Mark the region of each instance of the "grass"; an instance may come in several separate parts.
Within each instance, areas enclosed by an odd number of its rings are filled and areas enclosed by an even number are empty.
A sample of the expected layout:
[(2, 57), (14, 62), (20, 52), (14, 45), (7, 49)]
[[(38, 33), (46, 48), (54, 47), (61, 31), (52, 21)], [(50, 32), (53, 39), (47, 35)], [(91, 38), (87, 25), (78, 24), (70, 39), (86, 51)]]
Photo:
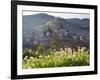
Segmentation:
[(52, 50), (51, 49), (46, 51), (45, 50), (41, 50), (41, 48), (34, 51), (30, 50), (24, 50), (23, 54), (27, 53), (28, 54), (30, 55), (26, 55), (23, 59), (22, 66), (23, 69), (36, 68), (42, 68), (57, 67), (63, 67), (78, 66), (82, 66), (89, 65), (89, 55), (87, 50), (83, 47), (84, 48), (79, 49), (76, 51), (74, 50), (73, 52), (71, 48), (67, 48), (63, 49), (62, 48), (58, 51), (54, 50), (56, 49)]

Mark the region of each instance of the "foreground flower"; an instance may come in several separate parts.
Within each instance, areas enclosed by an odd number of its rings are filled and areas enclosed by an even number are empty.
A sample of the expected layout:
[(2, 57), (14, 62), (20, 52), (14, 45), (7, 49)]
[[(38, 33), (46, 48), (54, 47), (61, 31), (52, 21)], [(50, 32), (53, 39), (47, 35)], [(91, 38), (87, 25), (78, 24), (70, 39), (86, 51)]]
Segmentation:
[(52, 50), (55, 52), (56, 50), (57, 49)]
[(70, 48), (68, 48), (68, 53), (72, 53), (72, 49)]
[(31, 53), (32, 51), (32, 49), (29, 49), (28, 52)]
[(64, 48), (60, 48), (60, 51), (64, 50), (62, 49)]
[(34, 57), (30, 57), (31, 60), (35, 58)]
[(27, 60), (28, 56), (26, 56), (25, 55), (24, 60)]
[(67, 48), (65, 48), (65, 51), (67, 51)]

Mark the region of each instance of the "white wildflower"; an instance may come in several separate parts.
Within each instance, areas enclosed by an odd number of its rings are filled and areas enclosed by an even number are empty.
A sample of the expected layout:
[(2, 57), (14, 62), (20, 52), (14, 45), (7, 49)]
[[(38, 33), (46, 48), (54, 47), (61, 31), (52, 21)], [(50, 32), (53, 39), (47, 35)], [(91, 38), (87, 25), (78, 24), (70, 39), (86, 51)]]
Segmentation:
[(57, 49), (52, 50), (55, 52), (56, 50)]
[(32, 49), (29, 49), (28, 52), (31, 53), (32, 51)]
[(72, 53), (72, 49), (70, 48), (68, 48), (68, 53)]
[(81, 50), (82, 52), (86, 50), (86, 47), (82, 47)]
[(67, 48), (65, 48), (65, 51), (67, 51)]
[(24, 60), (27, 60), (28, 56), (26, 56), (25, 55)]
[(60, 51), (64, 50), (62, 49), (64, 48), (60, 48)]
[(35, 58), (31, 57), (30, 57), (31, 60)]

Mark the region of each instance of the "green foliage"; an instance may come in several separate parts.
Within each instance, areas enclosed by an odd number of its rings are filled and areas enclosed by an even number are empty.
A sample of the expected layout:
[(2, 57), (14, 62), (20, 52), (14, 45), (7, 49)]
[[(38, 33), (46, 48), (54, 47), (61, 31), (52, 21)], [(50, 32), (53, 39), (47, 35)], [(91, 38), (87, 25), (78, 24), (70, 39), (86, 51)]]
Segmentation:
[[(33, 56), (29, 56), (29, 59), (26, 55), (24, 58), (22, 64), (23, 69), (34, 68), (39, 68), (54, 67), (62, 67), (77, 66), (82, 66), (89, 65), (89, 56), (88, 51), (87, 51), (83, 48), (77, 50), (79, 51), (73, 51), (73, 53), (71, 48), (63, 49), (62, 51), (62, 49), (59, 51), (54, 51), (51, 49), (49, 49), (45, 51), (42, 45), (37, 47), (39, 48), (38, 49), (34, 51), (30, 51), (31, 55), (32, 54), (32, 53), (36, 55), (37, 56), (32, 55)], [(44, 50), (41, 50), (42, 49)]]

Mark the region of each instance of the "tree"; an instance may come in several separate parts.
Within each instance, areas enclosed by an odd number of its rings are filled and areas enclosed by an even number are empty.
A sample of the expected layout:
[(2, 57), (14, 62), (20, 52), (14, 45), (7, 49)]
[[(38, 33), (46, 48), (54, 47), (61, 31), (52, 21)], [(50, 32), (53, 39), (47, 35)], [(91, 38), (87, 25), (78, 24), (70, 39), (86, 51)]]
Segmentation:
[(57, 49), (61, 47), (61, 40), (58, 34), (58, 32), (53, 32), (53, 33), (52, 37), (50, 41), (51, 47), (56, 48), (57, 48)]

